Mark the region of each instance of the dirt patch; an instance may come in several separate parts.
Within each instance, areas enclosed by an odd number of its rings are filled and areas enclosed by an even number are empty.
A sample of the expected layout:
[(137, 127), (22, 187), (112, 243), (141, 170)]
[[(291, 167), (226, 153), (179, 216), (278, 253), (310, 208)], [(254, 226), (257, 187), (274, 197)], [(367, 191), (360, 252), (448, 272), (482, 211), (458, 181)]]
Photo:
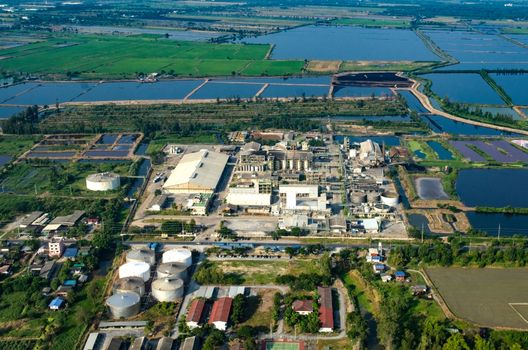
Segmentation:
[(306, 69), (310, 71), (317, 72), (333, 73), (339, 71), (340, 66), (342, 62), (343, 61), (321, 61), (316, 60), (308, 62)]

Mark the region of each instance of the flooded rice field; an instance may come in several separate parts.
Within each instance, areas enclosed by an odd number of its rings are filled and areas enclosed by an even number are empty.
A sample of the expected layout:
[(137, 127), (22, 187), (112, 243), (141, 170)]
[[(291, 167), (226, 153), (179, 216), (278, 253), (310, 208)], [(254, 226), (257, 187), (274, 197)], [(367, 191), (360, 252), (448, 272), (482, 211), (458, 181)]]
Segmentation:
[(388, 29), (345, 26), (310, 25), (256, 37), (248, 37), (241, 40), (242, 43), (273, 44), (274, 48), (271, 57), (275, 59), (343, 60), (376, 60), (399, 61), (403, 60), (422, 61), (438, 61), (439, 57), (432, 53), (416, 35), (413, 31), (402, 29)]

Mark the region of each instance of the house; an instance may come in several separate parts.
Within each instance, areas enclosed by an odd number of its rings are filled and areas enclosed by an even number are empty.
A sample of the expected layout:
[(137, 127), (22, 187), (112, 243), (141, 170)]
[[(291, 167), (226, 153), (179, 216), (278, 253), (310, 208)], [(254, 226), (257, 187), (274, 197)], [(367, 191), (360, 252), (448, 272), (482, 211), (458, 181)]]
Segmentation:
[(56, 268), (56, 266), (55, 261), (51, 260), (52, 261), (48, 261), (40, 268), (39, 272), (39, 276), (47, 280), (51, 280), (53, 278)]
[(75, 260), (76, 257), (78, 253), (78, 248), (74, 247), (68, 247), (70, 248), (66, 248), (63, 255), (64, 257), (71, 260)]
[(377, 263), (373, 265), (374, 272), (377, 274), (379, 274), (385, 271), (385, 267), (386, 268), (384, 264)]
[(311, 300), (295, 300), (292, 304), (292, 310), (301, 315), (307, 315), (313, 312), (313, 301)]
[(186, 322), (187, 326), (191, 329), (195, 328), (200, 327), (200, 323), (202, 322), (205, 306), (205, 299), (194, 299), (189, 307), (186, 317)]
[(226, 330), (232, 305), (233, 299), (228, 297), (218, 298), (214, 303), (209, 320), (209, 324), (212, 324), (216, 329), (224, 331)]
[(426, 294), (428, 289), (426, 285), (414, 285), (416, 286), (411, 286), (411, 291), (412, 295), (416, 296)]
[(385, 274), (381, 275), (381, 278), (382, 282), (390, 282), (392, 280), (392, 276), (389, 274)]
[(73, 290), (73, 286), (61, 285), (57, 288), (56, 293), (56, 295), (60, 296), (67, 297), (69, 293), (71, 293)]
[(404, 271), (396, 271), (395, 273), (395, 277), (396, 281), (400, 282), (404, 282), (406, 276)]
[(0, 266), (0, 274), (3, 275), (10, 275), (11, 273), (11, 266), (10, 264), (7, 264)]
[(60, 297), (56, 297), (50, 302), (49, 307), (50, 310), (58, 310), (64, 305), (65, 301), (64, 299)]
[(318, 287), (319, 301), (319, 318), (321, 325), (319, 332), (330, 333), (328, 332), (333, 332), (334, 326), (333, 308), (332, 293), (331, 288), (327, 287)]
[(100, 219), (96, 217), (91, 217), (86, 219), (86, 224), (89, 225), (96, 226), (100, 224)]

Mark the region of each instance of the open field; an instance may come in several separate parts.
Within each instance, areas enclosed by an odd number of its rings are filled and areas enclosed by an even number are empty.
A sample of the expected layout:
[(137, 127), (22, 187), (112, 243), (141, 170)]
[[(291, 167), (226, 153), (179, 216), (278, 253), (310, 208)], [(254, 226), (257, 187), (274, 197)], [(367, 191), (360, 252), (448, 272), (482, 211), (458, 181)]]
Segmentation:
[(520, 268), (499, 269), (487, 268), (482, 269), (470, 268), (428, 268), (426, 272), (451, 311), (458, 317), (481, 326), (503, 328), (528, 329), (528, 297), (526, 293), (528, 286), (528, 270)]
[(238, 275), (242, 278), (244, 284), (274, 284), (276, 276), (287, 274), (291, 274), (297, 276), (302, 273), (319, 273), (319, 267), (316, 260), (310, 259), (302, 259), (288, 260), (288, 258), (284, 258), (284, 260), (278, 261), (214, 261), (215, 264), (221, 268), (224, 273), (234, 273)]
[(269, 49), (269, 45), (219, 44), (170, 40), (162, 38), (76, 35), (53, 37), (47, 40), (9, 49), (0, 50), (0, 56), (5, 57), (0, 62), (0, 72), (22, 72), (62, 78), (73, 75), (88, 79), (134, 78), (138, 73), (166, 72), (174, 76), (230, 76), (234, 74), (263, 75), (279, 75), (300, 74), (304, 61), (266, 61), (265, 57)]
[(26, 136), (2, 135), (0, 138), (0, 155), (8, 155), (14, 157), (19, 155), (30, 148), (39, 138), (35, 136)]
[(428, 62), (406, 61), (344, 61), (340, 67), (340, 71), (344, 72), (345, 71), (410, 71), (428, 67), (436, 63), (434, 62)]

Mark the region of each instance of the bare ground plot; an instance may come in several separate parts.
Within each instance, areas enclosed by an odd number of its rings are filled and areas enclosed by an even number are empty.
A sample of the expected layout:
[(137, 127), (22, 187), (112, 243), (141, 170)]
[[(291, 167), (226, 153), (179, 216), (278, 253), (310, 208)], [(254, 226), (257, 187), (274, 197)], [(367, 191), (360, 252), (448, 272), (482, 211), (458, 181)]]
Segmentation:
[(426, 272), (451, 311), (456, 316), (481, 326), (500, 328), (528, 329), (528, 269), (516, 268), (501, 269), (487, 268), (482, 269), (470, 268), (428, 268)]
[(307, 63), (306, 69), (309, 71), (325, 73), (333, 73), (338, 72), (341, 64), (341, 61), (327, 61), (313, 60)]

